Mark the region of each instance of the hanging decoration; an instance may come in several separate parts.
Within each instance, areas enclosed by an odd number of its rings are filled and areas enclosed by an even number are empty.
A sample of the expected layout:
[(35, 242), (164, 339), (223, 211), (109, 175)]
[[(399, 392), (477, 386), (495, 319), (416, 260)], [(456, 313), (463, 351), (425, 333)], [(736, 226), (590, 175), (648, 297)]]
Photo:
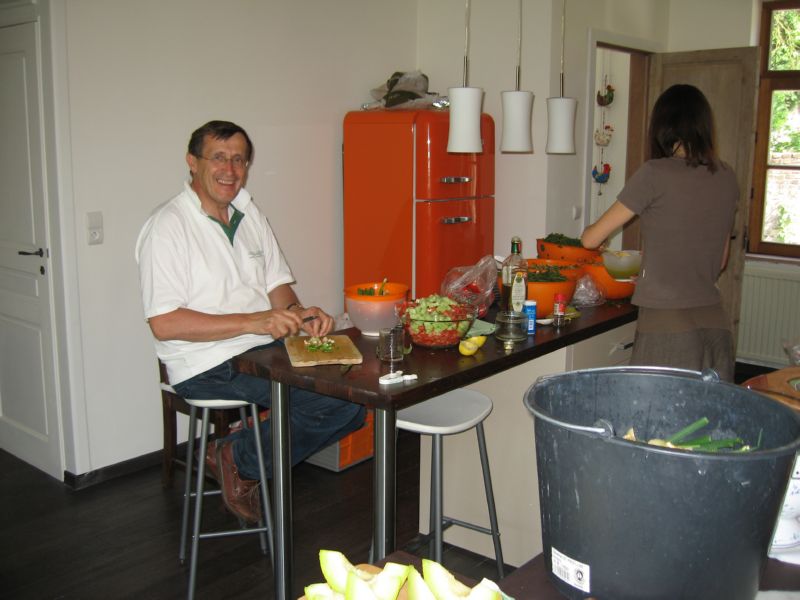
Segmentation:
[(610, 143), (612, 139), (614, 128), (610, 123), (606, 123), (606, 109), (613, 102), (614, 94), (614, 87), (608, 83), (608, 76), (604, 74), (605, 94), (598, 90), (596, 99), (598, 104), (601, 108), (600, 112), (601, 122), (600, 127), (595, 130), (593, 136), (595, 143), (599, 149), (599, 162), (594, 165), (591, 173), (593, 181), (598, 184), (598, 196), (602, 196), (602, 185), (607, 183), (610, 177), (612, 168), (610, 164), (604, 160), (604, 150)]
[(614, 131), (614, 127), (610, 124), (606, 124), (600, 129), (596, 129), (594, 133), (594, 140), (596, 144), (601, 147), (608, 146), (611, 140)]
[(596, 96), (597, 104), (602, 107), (608, 106), (613, 102), (614, 98), (614, 93), (615, 89), (612, 85), (608, 84), (605, 87), (605, 93), (598, 91)]
[(607, 183), (610, 176), (611, 168), (610, 164), (606, 163), (602, 163), (602, 171), (599, 171), (596, 165), (593, 167), (592, 174), (593, 179), (596, 183), (601, 184)]

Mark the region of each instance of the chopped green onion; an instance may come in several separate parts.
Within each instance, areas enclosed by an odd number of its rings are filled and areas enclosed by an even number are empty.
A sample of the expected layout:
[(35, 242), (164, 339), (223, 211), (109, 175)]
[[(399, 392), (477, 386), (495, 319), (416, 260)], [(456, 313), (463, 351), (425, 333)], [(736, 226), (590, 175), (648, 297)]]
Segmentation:
[(708, 425), (709, 421), (707, 417), (702, 417), (693, 423), (678, 432), (666, 440), (668, 442), (674, 444), (678, 443), (685, 438), (702, 428)]

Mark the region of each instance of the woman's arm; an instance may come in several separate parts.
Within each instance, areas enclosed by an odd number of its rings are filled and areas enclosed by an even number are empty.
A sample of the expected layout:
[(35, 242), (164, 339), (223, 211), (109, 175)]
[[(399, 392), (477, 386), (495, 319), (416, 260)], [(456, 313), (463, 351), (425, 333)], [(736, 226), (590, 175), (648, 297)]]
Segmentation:
[(586, 228), (581, 235), (581, 241), (584, 247), (591, 249), (596, 248), (602, 244), (609, 236), (613, 232), (634, 217), (635, 213), (618, 201), (615, 201), (599, 219), (594, 223)]

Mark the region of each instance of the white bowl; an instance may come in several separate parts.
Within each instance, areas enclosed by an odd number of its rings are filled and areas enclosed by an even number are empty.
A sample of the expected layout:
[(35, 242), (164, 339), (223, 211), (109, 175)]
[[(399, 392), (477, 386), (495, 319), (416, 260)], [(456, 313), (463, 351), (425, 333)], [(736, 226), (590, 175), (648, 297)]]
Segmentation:
[(397, 310), (404, 301), (404, 298), (383, 300), (369, 299), (361, 299), (346, 297), (345, 302), (346, 310), (354, 326), (360, 330), (363, 335), (372, 336), (378, 336), (379, 329), (390, 328), (400, 323)]

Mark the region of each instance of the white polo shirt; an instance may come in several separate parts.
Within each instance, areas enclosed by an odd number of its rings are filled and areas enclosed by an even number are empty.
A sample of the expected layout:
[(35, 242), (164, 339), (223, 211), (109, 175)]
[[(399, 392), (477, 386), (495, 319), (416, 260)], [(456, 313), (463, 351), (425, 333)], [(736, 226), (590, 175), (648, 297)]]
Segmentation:
[[(145, 317), (149, 318), (183, 308), (210, 314), (249, 313), (271, 309), (271, 304), (267, 295), (271, 290), (294, 279), (266, 218), (259, 210), (246, 190), (242, 189), (231, 204), (244, 214), (231, 243), (219, 223), (213, 220), (202, 210), (199, 198), (186, 181), (184, 191), (157, 209), (146, 222), (138, 237), (135, 254), (139, 269)], [(273, 341), (272, 336), (248, 334), (220, 341), (192, 342), (177, 340), (163, 341), (155, 340), (157, 355), (166, 365), (171, 383), (176, 384), (205, 371), (246, 350)]]

